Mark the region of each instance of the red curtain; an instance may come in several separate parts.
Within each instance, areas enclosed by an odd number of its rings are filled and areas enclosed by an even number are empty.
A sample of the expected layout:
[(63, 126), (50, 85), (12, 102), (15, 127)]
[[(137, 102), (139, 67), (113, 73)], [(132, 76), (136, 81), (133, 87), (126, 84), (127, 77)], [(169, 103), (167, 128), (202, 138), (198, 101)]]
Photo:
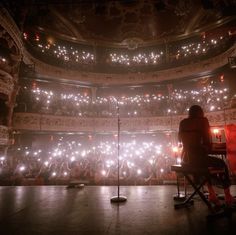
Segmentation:
[(226, 143), (227, 153), (227, 157), (230, 169), (233, 174), (236, 174), (236, 125), (230, 124), (231, 125), (226, 125), (225, 128)]

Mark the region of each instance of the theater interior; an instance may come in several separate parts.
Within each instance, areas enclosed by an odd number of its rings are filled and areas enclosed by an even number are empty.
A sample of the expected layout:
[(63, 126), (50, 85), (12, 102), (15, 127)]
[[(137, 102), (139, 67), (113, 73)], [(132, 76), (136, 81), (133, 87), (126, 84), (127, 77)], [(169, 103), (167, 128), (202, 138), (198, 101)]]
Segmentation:
[[(15, 1), (1, 0), (0, 5), (0, 230), (4, 235), (23, 234), (91, 235), (108, 234), (166, 234), (236, 234), (236, 211), (224, 205), (223, 189), (219, 182), (219, 174), (213, 185), (222, 204), (220, 211), (212, 211), (208, 201), (207, 187), (203, 184), (196, 189), (191, 183), (195, 173), (189, 177), (172, 166), (182, 166), (183, 146), (178, 137), (180, 121), (187, 117), (192, 104), (201, 106), (209, 122), (212, 147), (210, 155), (222, 159), (228, 167), (232, 194), (236, 196), (236, 1), (232, 0), (90, 0), (57, 0), (41, 1), (29, 0)], [(189, 199), (187, 206), (180, 208), (175, 205)]]

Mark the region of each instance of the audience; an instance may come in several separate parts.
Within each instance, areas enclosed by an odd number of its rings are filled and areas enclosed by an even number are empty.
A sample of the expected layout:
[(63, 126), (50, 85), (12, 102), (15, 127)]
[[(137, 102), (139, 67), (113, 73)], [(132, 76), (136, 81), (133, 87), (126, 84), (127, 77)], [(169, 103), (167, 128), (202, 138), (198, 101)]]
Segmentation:
[(167, 67), (174, 67), (190, 63), (190, 61), (195, 62), (214, 56), (224, 51), (234, 43), (234, 37), (230, 32), (218, 34), (211, 36), (196, 36), (188, 39), (157, 45), (151, 47), (139, 48), (133, 51), (125, 49), (109, 48), (86, 46), (82, 44), (68, 42), (58, 39), (53, 39), (48, 35), (36, 32), (25, 32), (24, 34), (25, 44), (33, 55), (50, 64), (72, 69), (89, 69), (89, 71), (112, 71), (114, 72), (131, 71), (139, 69), (155, 69)]
[(97, 93), (99, 94), (95, 97), (92, 97), (91, 91), (84, 92), (84, 88), (77, 88), (71, 89), (71, 87), (65, 85), (62, 90), (60, 86), (48, 87), (39, 82), (33, 87), (29, 85), (22, 86), (17, 97), (17, 105), (15, 111), (20, 112), (28, 112), (50, 114), (61, 116), (86, 117), (115, 117), (117, 114), (117, 104), (119, 105), (120, 117), (145, 117), (187, 114), (189, 106), (197, 103), (202, 106), (206, 112), (219, 111), (227, 107), (231, 99), (231, 95), (227, 84), (212, 80), (206, 84), (199, 86), (201, 81), (191, 83), (188, 87), (185, 85), (171, 85), (171, 87), (164, 85), (157, 89), (150, 87), (144, 88), (141, 90), (137, 89), (132, 90), (120, 91), (121, 96), (116, 93), (111, 94), (111, 92), (102, 92), (98, 88)]
[[(92, 184), (115, 183), (117, 178), (117, 136), (79, 136), (70, 137), (66, 136), (57, 137), (45, 142), (35, 141), (35, 144), (30, 147), (19, 143), (13, 146), (9, 151), (8, 158), (4, 157), (0, 157), (0, 179), (2, 182), (11, 181), (11, 184), (21, 184), (26, 179), (39, 179), (46, 184), (56, 180), (85, 180)], [(176, 154), (172, 150), (173, 143), (169, 134), (158, 134), (154, 134), (135, 136), (127, 135), (122, 137), (120, 144), (120, 175), (123, 183), (132, 184), (150, 184), (152, 179), (158, 182), (163, 182), (163, 180), (173, 180), (174, 176), (169, 167), (178, 160)], [(10, 168), (10, 161), (13, 168)], [(25, 139), (23, 135), (21, 139)]]

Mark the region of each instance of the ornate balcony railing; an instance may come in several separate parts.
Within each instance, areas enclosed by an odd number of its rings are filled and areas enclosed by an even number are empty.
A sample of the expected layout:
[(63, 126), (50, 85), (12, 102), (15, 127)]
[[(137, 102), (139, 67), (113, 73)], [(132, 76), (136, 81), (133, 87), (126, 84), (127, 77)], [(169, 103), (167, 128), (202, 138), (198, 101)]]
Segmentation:
[[(117, 132), (117, 118), (81, 118), (58, 116), (40, 114), (30, 113), (15, 113), (13, 119), (13, 128), (16, 130), (46, 131), (59, 132), (97, 132), (101, 133), (108, 132)], [(126, 132), (145, 132), (154, 131), (173, 130), (173, 131), (178, 129), (179, 122), (186, 116), (183, 115), (181, 116), (177, 116), (138, 118), (121, 118), (121, 131)], [(213, 112), (205, 114), (208, 118), (211, 126), (223, 126), (226, 124), (236, 124), (236, 108), (223, 111)]]
[(8, 127), (0, 125), (0, 145), (8, 145), (9, 139), (9, 134)]
[(118, 85), (123, 84), (137, 84), (159, 82), (169, 80), (179, 79), (184, 77), (188, 77), (197, 74), (206, 74), (210, 71), (214, 70), (227, 64), (228, 62), (228, 57), (232, 56), (236, 54), (236, 43), (233, 46), (223, 53), (217, 56), (212, 57), (196, 63), (191, 63), (187, 65), (156, 71), (141, 73), (143, 72), (137, 73), (116, 74), (108, 73), (79, 72), (71, 69), (65, 69), (51, 65), (47, 64), (36, 58), (32, 56), (29, 52), (25, 51), (24, 54), (24, 58), (27, 58), (27, 61), (31, 61), (31, 63), (35, 64), (35, 68), (36, 72), (43, 76), (60, 79), (74, 80), (87, 83), (102, 84)]
[(150, 83), (176, 79), (191, 76), (194, 74), (205, 74), (213, 70), (223, 66), (228, 63), (228, 57), (236, 55), (236, 45), (234, 42), (234, 45), (224, 52), (217, 56), (214, 56), (208, 59), (205, 59), (199, 62), (193, 63), (186, 65), (173, 68), (163, 69), (155, 71), (149, 72), (148, 71), (135, 73), (131, 72), (128, 72), (124, 74), (115, 74), (111, 72), (104, 73), (88, 72), (84, 72), (78, 71), (71, 69), (65, 69), (45, 63), (38, 59), (34, 57), (26, 50), (22, 40), (22, 35), (16, 24), (6, 9), (2, 8), (0, 10), (0, 24), (7, 32), (15, 43), (16, 47), (19, 51), (19, 55), (23, 55), (23, 59), (26, 64), (35, 64), (36, 71), (42, 76), (60, 79), (66, 79), (71, 80), (78, 81), (82, 83), (107, 84), (111, 85), (128, 84), (135, 84)]
[(11, 94), (14, 88), (14, 81), (12, 76), (4, 71), (0, 70), (0, 93), (2, 93), (8, 96), (8, 98)]

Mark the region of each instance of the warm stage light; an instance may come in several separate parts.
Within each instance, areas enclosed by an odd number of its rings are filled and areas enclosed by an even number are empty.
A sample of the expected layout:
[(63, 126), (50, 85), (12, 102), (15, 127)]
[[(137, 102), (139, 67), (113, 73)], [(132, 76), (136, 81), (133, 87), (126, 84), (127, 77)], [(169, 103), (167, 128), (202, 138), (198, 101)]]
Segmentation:
[(25, 31), (23, 34), (24, 39), (27, 40), (28, 39), (28, 35)]
[(213, 134), (214, 134), (216, 139), (220, 142), (222, 141), (222, 136), (220, 130), (217, 128), (213, 128), (215, 129), (212, 129)]
[(50, 36), (47, 40), (50, 45), (54, 44), (55, 40), (51, 37)]
[(216, 135), (219, 134), (219, 129), (215, 128), (211, 131)]
[(223, 82), (224, 82), (224, 75), (221, 75), (220, 77), (220, 81)]

